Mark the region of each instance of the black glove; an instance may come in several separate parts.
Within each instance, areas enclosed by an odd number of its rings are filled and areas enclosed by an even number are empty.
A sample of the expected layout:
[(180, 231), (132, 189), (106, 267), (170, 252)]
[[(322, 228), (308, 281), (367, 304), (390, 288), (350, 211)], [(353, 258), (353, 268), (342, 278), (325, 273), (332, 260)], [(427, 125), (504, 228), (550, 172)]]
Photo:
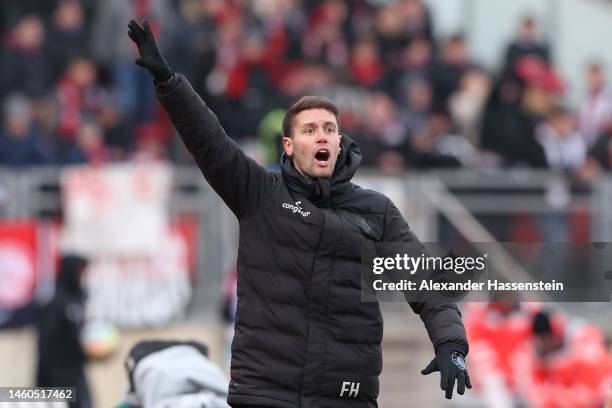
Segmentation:
[(147, 69), (157, 82), (164, 82), (169, 80), (175, 74), (160, 52), (155, 42), (151, 29), (147, 20), (144, 20), (142, 29), (133, 19), (128, 25), (129, 28), (128, 35), (137, 46), (141, 58), (136, 59), (135, 63), (140, 66)]
[(451, 399), (456, 379), (457, 381), (457, 392), (462, 395), (465, 393), (465, 387), (472, 388), (471, 382), (465, 366), (465, 358), (463, 354), (459, 352), (451, 350), (440, 350), (425, 369), (420, 374), (427, 375), (433, 372), (440, 371), (441, 375), (441, 380), (440, 385), (442, 390), (446, 391), (445, 395), (447, 399)]

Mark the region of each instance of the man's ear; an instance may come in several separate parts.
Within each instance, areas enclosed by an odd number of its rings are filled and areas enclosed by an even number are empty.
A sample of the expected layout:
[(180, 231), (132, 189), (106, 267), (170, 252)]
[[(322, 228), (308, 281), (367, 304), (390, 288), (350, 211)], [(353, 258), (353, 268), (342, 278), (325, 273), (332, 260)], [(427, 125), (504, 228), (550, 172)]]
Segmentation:
[(285, 152), (289, 157), (292, 157), (293, 155), (293, 142), (291, 138), (284, 136), (283, 135), (282, 141)]

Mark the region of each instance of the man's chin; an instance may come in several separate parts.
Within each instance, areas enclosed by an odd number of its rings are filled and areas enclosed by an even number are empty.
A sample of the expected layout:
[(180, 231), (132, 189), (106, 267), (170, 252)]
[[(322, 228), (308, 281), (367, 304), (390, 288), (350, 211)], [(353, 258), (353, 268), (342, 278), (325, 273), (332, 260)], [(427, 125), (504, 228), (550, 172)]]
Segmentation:
[(319, 169), (314, 169), (311, 175), (311, 177), (318, 178), (331, 178), (332, 172), (330, 169), (324, 168), (325, 169), (317, 168)]

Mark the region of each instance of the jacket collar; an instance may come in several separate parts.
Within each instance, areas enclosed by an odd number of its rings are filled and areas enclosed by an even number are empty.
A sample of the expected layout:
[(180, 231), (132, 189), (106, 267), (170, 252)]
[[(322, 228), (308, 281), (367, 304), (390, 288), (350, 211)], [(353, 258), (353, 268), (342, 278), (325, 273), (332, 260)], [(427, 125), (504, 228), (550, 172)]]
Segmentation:
[(335, 202), (336, 199), (350, 190), (351, 186), (350, 181), (361, 163), (362, 155), (356, 143), (346, 135), (342, 135), (340, 154), (336, 163), (332, 177), (328, 179), (310, 177), (300, 174), (294, 167), (292, 158), (283, 153), (281, 157), (281, 171), (284, 179), (290, 190), (295, 193), (303, 196), (319, 207), (328, 207)]

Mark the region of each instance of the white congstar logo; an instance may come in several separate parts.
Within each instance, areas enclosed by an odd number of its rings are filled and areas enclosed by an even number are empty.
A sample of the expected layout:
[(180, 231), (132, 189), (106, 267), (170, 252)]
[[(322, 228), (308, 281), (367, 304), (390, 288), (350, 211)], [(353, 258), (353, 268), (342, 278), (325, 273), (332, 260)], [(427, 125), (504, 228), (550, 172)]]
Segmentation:
[(302, 217), (306, 217), (309, 216), (310, 212), (309, 211), (305, 211), (301, 208), (300, 203), (301, 205), (301, 201), (296, 201), (295, 204), (283, 203), (281, 207), (289, 210), (294, 213), (299, 213)]

